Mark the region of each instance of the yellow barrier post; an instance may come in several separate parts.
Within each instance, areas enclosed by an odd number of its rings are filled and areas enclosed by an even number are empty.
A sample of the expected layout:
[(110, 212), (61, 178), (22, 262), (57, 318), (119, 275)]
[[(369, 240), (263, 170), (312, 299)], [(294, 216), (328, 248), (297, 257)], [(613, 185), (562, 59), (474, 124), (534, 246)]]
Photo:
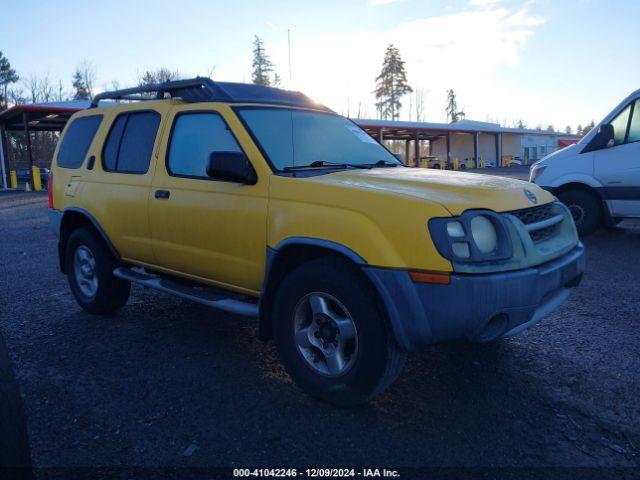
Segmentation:
[(11, 170), (10, 173), (10, 187), (14, 189), (17, 188), (17, 174), (15, 170)]
[(454, 170), (458, 170), (459, 168), (459, 161), (457, 157), (454, 157), (453, 164), (453, 168)]
[(34, 185), (33, 186), (35, 191), (41, 191), (42, 187), (40, 171), (39, 167), (35, 166), (32, 167), (33, 177), (33, 181)]

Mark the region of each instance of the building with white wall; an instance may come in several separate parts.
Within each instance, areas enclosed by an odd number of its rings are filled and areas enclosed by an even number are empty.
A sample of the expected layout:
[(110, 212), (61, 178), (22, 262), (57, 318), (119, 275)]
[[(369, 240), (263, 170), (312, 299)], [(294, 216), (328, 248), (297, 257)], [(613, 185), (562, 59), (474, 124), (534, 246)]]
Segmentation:
[[(451, 123), (411, 122), (380, 120), (356, 119), (354, 121), (379, 141), (387, 142), (392, 141), (396, 149), (399, 141), (404, 141), (404, 157), (416, 164), (425, 164), (425, 158), (430, 166), (442, 162), (450, 166), (457, 160), (463, 168), (483, 165), (500, 166), (515, 162), (528, 165), (559, 148), (559, 136), (566, 139), (567, 135), (552, 131), (503, 127), (498, 124), (468, 120)], [(575, 136), (576, 141), (580, 138)]]

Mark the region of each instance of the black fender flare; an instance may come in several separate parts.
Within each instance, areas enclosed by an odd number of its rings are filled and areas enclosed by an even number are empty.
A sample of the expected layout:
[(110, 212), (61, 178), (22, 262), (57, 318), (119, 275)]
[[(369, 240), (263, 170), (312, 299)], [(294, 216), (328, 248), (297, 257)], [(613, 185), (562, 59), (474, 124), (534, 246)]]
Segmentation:
[(63, 235), (63, 231), (65, 228), (65, 218), (67, 223), (72, 214), (78, 214), (86, 218), (103, 240), (111, 252), (118, 261), (121, 258), (117, 250), (100, 224), (94, 216), (90, 212), (83, 208), (71, 206), (72, 207), (66, 207), (62, 212), (62, 218), (60, 223), (60, 227), (58, 247), (58, 251), (61, 271), (65, 274), (65, 258), (66, 240), (69, 235)]

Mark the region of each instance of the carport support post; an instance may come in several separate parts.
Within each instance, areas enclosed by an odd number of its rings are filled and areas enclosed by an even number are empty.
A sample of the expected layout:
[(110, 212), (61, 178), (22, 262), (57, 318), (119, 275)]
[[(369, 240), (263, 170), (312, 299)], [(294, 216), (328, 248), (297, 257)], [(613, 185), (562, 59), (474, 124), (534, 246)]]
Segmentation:
[(8, 171), (7, 150), (6, 133), (4, 128), (0, 126), (0, 164), (2, 179), (2, 185), (3, 189), (8, 189), (7, 177)]
[(496, 166), (498, 167), (502, 167), (502, 133), (498, 133), (495, 137), (495, 141), (496, 161)]
[(382, 145), (384, 141), (384, 132), (382, 128), (381, 128), (379, 132), (379, 143)]
[(447, 133), (446, 136), (446, 163), (445, 168), (450, 164), (451, 156), (451, 138), (449, 133)]
[(479, 147), (478, 149), (479, 139), (479, 133), (475, 131), (474, 136), (474, 164), (475, 168), (478, 168), (479, 164), (478, 159), (478, 153)]
[(420, 132), (416, 131), (414, 139), (414, 166), (418, 167), (420, 160), (420, 144), (419, 133)]
[(405, 164), (409, 164), (410, 145), (410, 140), (408, 139), (406, 140), (405, 141)]
[(28, 116), (26, 112), (22, 112), (24, 131), (26, 139), (27, 150), (27, 154), (29, 166), (29, 175), (31, 186), (31, 188), (34, 188), (33, 166), (32, 149), (29, 127), (28, 126)]

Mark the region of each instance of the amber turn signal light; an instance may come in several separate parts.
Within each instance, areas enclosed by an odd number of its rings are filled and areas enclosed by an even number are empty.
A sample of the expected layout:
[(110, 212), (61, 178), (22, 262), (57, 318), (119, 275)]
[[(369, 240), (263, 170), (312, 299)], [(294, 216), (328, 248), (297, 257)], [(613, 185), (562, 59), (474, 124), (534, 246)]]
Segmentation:
[(418, 283), (446, 284), (450, 284), (450, 274), (446, 273), (420, 272), (414, 271), (410, 271), (409, 274), (412, 281)]

